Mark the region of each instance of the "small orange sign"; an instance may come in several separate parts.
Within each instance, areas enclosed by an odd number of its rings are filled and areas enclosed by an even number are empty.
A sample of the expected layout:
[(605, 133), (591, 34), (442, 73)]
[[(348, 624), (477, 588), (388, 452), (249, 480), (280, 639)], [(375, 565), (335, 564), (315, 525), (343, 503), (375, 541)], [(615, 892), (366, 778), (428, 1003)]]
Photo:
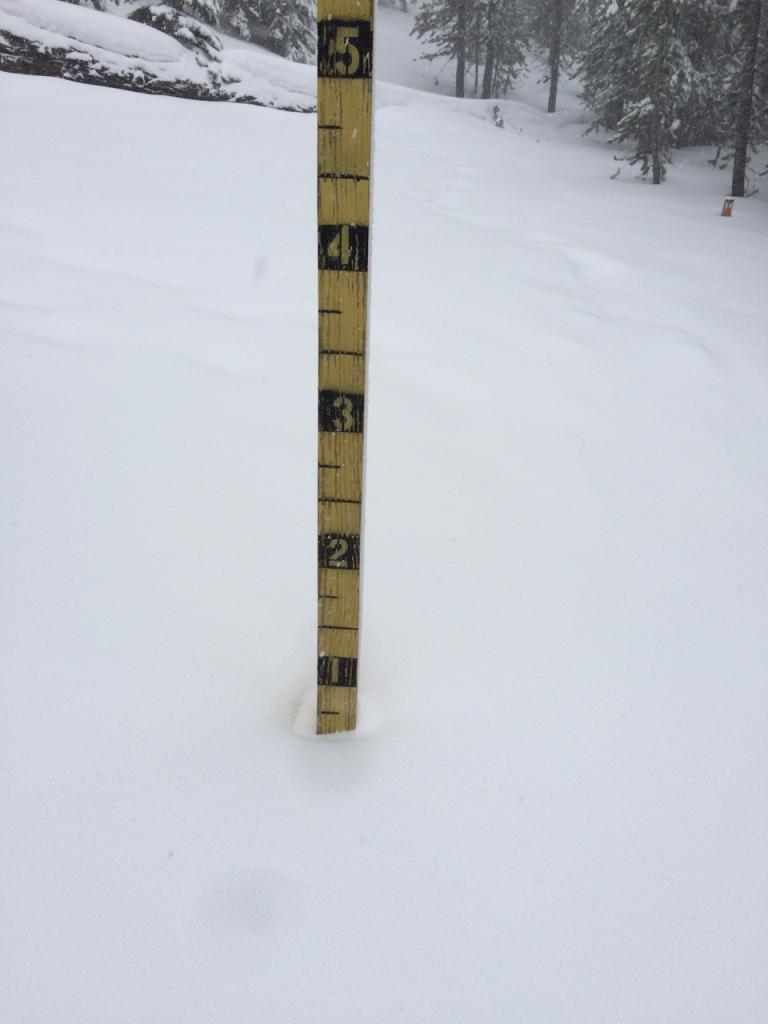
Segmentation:
[(734, 203), (734, 199), (730, 198), (725, 199), (721, 213), (721, 216), (726, 217), (731, 217), (733, 209)]

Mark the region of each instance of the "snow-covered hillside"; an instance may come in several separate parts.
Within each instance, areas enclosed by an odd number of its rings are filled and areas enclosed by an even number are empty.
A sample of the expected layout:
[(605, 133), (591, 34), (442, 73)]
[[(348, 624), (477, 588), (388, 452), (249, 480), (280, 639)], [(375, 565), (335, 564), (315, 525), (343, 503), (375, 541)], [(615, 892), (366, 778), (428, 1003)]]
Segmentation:
[(314, 108), (312, 68), (280, 60), (263, 49), (225, 38), (220, 58), (210, 64), (202, 62), (191, 50), (166, 33), (128, 18), (132, 8), (126, 4), (101, 12), (59, 0), (0, 0), (0, 69), (29, 74), (46, 75), (154, 94), (251, 103), (282, 109), (307, 112)]
[[(768, 585), (768, 301), (764, 279), (768, 207), (763, 197), (737, 202), (733, 219), (718, 216), (727, 181), (696, 152), (679, 157), (661, 189), (638, 182), (594, 135), (584, 139), (573, 89), (561, 114), (548, 118), (535, 81), (501, 106), (506, 129), (494, 127), (487, 104), (410, 90), (412, 63), (385, 49), (379, 64), (399, 81), (380, 84), (376, 129), (361, 733), (327, 741), (307, 736), (304, 697), (314, 682), (316, 343), (314, 118), (259, 108), (150, 97), (47, 79), (0, 74), (0, 115), (9, 145), (0, 167), (1, 681), (2, 1021), (21, 1024), (763, 1024), (768, 1003), (767, 747)], [(406, 46), (407, 16), (383, 12), (382, 47)]]

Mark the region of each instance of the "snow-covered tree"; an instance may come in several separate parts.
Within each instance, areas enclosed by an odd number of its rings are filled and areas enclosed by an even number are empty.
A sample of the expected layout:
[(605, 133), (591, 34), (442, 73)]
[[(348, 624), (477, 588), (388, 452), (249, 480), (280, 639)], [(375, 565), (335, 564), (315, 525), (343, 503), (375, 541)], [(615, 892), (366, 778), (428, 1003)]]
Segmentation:
[(700, 0), (684, 4), (680, 9), (679, 29), (680, 37), (691, 67), (691, 88), (685, 101), (678, 104), (677, 115), (681, 125), (676, 138), (678, 146), (708, 144), (718, 141), (719, 133), (717, 112), (718, 98), (722, 90), (724, 61), (723, 56), (727, 49), (726, 43), (729, 27), (728, 7), (731, 0)]
[(130, 15), (131, 19), (147, 24), (156, 29), (172, 36), (195, 53), (205, 62), (218, 61), (222, 47), (219, 38), (214, 29), (219, 19), (219, 0), (165, 0), (165, 2), (139, 4)]
[(185, 46), (193, 51), (201, 62), (206, 64), (215, 63), (220, 59), (222, 47), (220, 39), (214, 29), (219, 20), (220, 10), (220, 0), (166, 0), (159, 3), (141, 3), (134, 7), (129, 17), (133, 20), (146, 24), (175, 38)]
[(314, 57), (316, 42), (315, 0), (222, 0), (221, 25), (228, 31), (241, 38), (258, 44), (292, 60), (309, 61)]
[(606, 127), (613, 130), (621, 118), (630, 89), (630, 56), (625, 33), (625, 0), (598, 0), (592, 9), (588, 32), (580, 67), (583, 83), (583, 99), (593, 118), (592, 128)]
[(544, 80), (549, 82), (548, 112), (556, 112), (560, 73), (562, 69), (571, 67), (583, 54), (584, 38), (589, 12), (588, 0), (521, 0), (524, 9), (528, 34), (532, 47), (541, 51), (542, 58), (546, 61), (547, 71)]
[(650, 173), (655, 184), (662, 183), (673, 146), (681, 140), (694, 110), (701, 108), (711, 79), (711, 68), (697, 66), (695, 47), (691, 46), (691, 28), (694, 14), (713, 0), (598, 0), (593, 11), (593, 19), (583, 64), (585, 101), (594, 113), (594, 126), (603, 125), (613, 130), (612, 142), (632, 145), (631, 164), (640, 163), (644, 175)]
[(417, 11), (411, 34), (419, 37), (428, 47), (422, 55), (423, 59), (431, 61), (442, 57), (455, 59), (457, 64), (455, 94), (459, 97), (463, 97), (465, 92), (465, 79), (468, 44), (468, 28), (469, 20), (477, 5), (476, 0), (426, 0)]
[(631, 142), (634, 150), (630, 158), (630, 164), (640, 163), (643, 175), (651, 173), (653, 184), (661, 184), (681, 125), (679, 110), (691, 96), (694, 74), (691, 61), (682, 40), (680, 30), (680, 12), (686, 0), (636, 0), (624, 8), (627, 37), (630, 47), (631, 89), (625, 103), (622, 117), (616, 127), (614, 142)]
[(504, 95), (525, 67), (525, 54), (527, 42), (526, 28), (523, 10), (517, 0), (484, 0), (486, 33), (485, 42), (485, 60), (482, 95), (486, 98)]
[(525, 34), (522, 10), (517, 0), (425, 0), (417, 12), (412, 33), (420, 37), (428, 47), (422, 55), (424, 59), (431, 60), (443, 57), (456, 60), (456, 96), (464, 96), (467, 68), (474, 63), (475, 68), (476, 92), (479, 71), (482, 66), (482, 97), (487, 98), (505, 93), (525, 63)]
[(726, 78), (722, 107), (725, 113), (728, 141), (732, 144), (734, 160), (733, 167), (732, 192), (733, 196), (744, 196), (748, 161), (750, 150), (765, 139), (768, 132), (768, 9), (764, 0), (734, 0), (731, 8), (733, 53), (729, 73)]
[(551, 17), (549, 55), (549, 73), (550, 87), (548, 101), (548, 113), (554, 113), (557, 109), (557, 98), (564, 31), (569, 11), (567, 5), (567, 0), (550, 0)]

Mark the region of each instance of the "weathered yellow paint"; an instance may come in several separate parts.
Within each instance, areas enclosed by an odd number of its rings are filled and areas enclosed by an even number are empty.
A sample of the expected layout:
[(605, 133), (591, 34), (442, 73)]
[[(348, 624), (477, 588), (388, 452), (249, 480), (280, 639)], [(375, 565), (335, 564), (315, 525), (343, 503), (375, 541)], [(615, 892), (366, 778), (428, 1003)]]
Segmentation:
[(352, 658), (357, 657), (358, 645), (357, 631), (353, 628), (346, 630), (332, 630), (319, 627), (319, 650), (326, 656)]
[(341, 174), (361, 176), (369, 176), (370, 170), (372, 96), (372, 84), (370, 79), (318, 79), (318, 174)]
[(334, 686), (324, 685), (318, 687), (318, 725), (317, 730), (319, 734), (327, 734), (343, 731), (351, 731), (356, 728), (357, 716), (357, 693), (356, 688), (341, 686)]
[(372, 21), (374, 0), (318, 0), (317, 7), (317, 20), (343, 20), (347, 19), (356, 20)]
[(319, 525), (318, 534), (335, 533), (345, 535), (349, 534), (360, 535), (361, 519), (360, 506), (356, 504), (337, 502), (320, 502), (318, 515)]
[(319, 223), (324, 224), (346, 223), (366, 226), (369, 222), (369, 182), (365, 180), (336, 178), (321, 178), (318, 182), (318, 207)]
[(318, 467), (318, 734), (345, 731), (356, 727), (357, 669), (359, 637), (360, 575), (364, 443), (363, 439), (367, 313), (367, 278), (370, 212), (370, 181), (372, 122), (372, 35), (374, 0), (318, 0), (318, 22), (333, 22), (319, 27), (320, 48), (319, 75), (318, 84), (318, 180), (319, 270), (319, 389), (320, 393)]
[(364, 394), (365, 387), (364, 360), (361, 355), (337, 354), (319, 354), (319, 389), (330, 389), (342, 391), (349, 393)]
[(318, 574), (319, 627), (331, 627), (335, 626), (348, 627), (357, 627), (359, 623), (359, 572), (355, 570), (331, 569), (320, 568)]
[[(319, 500), (331, 502), (335, 500), (340, 503), (360, 501), (362, 497), (362, 471), (363, 443), (361, 434), (345, 433), (321, 433), (319, 439), (318, 479), (319, 485)], [(334, 532), (325, 529), (318, 533)], [(340, 530), (336, 532), (360, 532)]]
[(367, 295), (367, 274), (324, 270), (319, 272), (319, 333), (320, 351), (347, 351), (363, 354), (365, 350)]

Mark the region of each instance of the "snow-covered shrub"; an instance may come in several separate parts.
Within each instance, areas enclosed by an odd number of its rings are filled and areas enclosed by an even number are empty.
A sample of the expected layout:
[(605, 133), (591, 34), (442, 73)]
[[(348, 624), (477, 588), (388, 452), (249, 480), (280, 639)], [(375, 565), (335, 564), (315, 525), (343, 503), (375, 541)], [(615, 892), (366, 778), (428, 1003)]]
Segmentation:
[(220, 59), (222, 44), (213, 28), (218, 22), (220, 9), (218, 0), (167, 0), (167, 2), (141, 4), (130, 13), (131, 19), (150, 26), (173, 37), (196, 54), (205, 63), (215, 62)]

